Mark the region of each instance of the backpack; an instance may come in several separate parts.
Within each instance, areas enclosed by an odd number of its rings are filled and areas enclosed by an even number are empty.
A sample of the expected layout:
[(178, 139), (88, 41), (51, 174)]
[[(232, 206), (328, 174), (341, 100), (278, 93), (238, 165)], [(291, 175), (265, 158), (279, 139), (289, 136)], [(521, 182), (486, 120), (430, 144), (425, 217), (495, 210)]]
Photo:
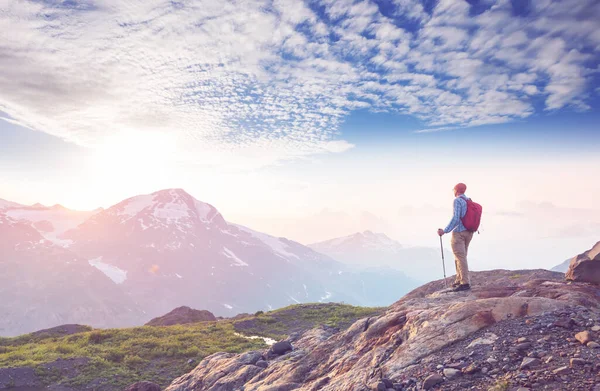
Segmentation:
[(478, 231), (480, 224), (482, 213), (482, 206), (465, 197), (465, 200), (467, 204), (467, 210), (464, 217), (461, 220), (464, 226), (468, 231), (473, 232)]

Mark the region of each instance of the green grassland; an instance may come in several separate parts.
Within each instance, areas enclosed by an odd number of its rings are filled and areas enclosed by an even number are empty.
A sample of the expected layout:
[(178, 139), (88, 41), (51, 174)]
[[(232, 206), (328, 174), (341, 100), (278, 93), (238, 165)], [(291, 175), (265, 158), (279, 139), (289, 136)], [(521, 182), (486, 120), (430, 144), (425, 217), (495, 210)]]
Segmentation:
[[(344, 329), (358, 319), (380, 313), (382, 309), (357, 307), (340, 304), (306, 304), (293, 306), (236, 320), (229, 320), (160, 327), (148, 326), (118, 329), (91, 330), (65, 336), (35, 333), (13, 338), (0, 338), (0, 368), (17, 367), (33, 367), (39, 381), (42, 385), (59, 384), (76, 389), (92, 386), (100, 390), (120, 390), (132, 383), (143, 380), (152, 381), (165, 387), (175, 378), (190, 371), (204, 357), (217, 352), (229, 352), (234, 353), (267, 348), (261, 339), (248, 339), (238, 334), (247, 336), (258, 335), (279, 340), (292, 333), (300, 332), (322, 325)], [(57, 367), (57, 362), (66, 364)]]

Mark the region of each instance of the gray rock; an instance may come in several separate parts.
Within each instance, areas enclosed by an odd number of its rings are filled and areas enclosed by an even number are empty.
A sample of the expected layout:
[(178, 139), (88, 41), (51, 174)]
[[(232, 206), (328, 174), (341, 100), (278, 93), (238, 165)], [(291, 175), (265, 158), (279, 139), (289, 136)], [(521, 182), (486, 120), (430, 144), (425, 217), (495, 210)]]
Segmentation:
[(580, 358), (571, 358), (570, 361), (570, 367), (572, 368), (576, 366), (581, 366), (585, 365), (586, 361)]
[(281, 341), (272, 345), (270, 352), (276, 355), (283, 355), (293, 350), (293, 347), (289, 341)]
[(528, 358), (524, 358), (520, 366), (520, 369), (529, 369), (534, 368), (540, 365), (541, 361), (537, 358), (536, 358), (526, 357)]
[(258, 360), (260, 361), (257, 361), (255, 365), (262, 368), (267, 368), (268, 366), (268, 365), (267, 361), (262, 360)]
[(567, 366), (562, 366), (564, 367), (560, 367), (552, 371), (554, 373), (552, 374), (560, 375), (564, 375), (569, 373), (570, 372), (570, 368)]
[(446, 368), (443, 370), (443, 374), (446, 378), (451, 379), (453, 379), (459, 376), (462, 372), (456, 369), (452, 368)]
[(423, 383), (422, 389), (427, 390), (428, 390), (432, 388), (436, 385), (442, 383), (444, 380), (442, 376), (438, 374), (433, 374), (429, 376), (428, 376)]

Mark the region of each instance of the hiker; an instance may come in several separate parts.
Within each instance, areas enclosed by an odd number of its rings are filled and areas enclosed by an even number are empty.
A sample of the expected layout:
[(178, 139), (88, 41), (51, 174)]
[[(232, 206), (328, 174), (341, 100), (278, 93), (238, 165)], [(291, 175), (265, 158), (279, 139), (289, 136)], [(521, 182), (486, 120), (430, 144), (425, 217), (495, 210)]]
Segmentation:
[[(445, 229), (438, 229), (438, 234), (440, 237), (447, 233), (452, 232), (451, 247), (455, 256), (456, 276), (455, 282), (452, 285), (454, 291), (464, 291), (470, 289), (470, 284), (469, 271), (467, 259), (468, 248), (474, 233), (478, 229), (481, 216), (481, 206), (473, 202), (465, 194), (467, 186), (463, 183), (458, 183), (453, 189), (455, 197), (453, 207), (454, 211), (452, 219)], [(467, 210), (469, 213), (467, 217)]]

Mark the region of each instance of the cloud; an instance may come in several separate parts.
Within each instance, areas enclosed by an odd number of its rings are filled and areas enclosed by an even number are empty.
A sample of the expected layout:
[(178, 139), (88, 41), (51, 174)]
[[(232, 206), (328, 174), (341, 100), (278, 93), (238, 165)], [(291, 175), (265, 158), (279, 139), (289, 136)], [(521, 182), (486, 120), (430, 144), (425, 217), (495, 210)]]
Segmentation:
[(442, 0), (430, 8), (415, 0), (394, 0), (385, 16), (374, 2), (346, 0), (311, 2), (276, 0), (163, 2), (155, 0), (45, 2), (0, 0), (0, 109), (21, 124), (93, 149), (114, 132), (155, 132), (171, 134), (177, 141), (180, 158), (210, 164), (234, 163), (241, 166), (269, 164), (276, 161), (321, 153), (342, 152), (352, 147), (339, 136), (340, 125), (352, 110), (363, 109), (411, 114), (428, 125), (423, 131), (505, 122), (533, 115), (532, 96), (543, 96), (546, 111), (569, 107), (579, 110), (588, 110), (587, 98), (591, 92), (589, 63), (597, 62), (600, 42), (596, 21), (600, 18), (600, 4), (592, 0), (536, 1), (526, 10), (515, 10), (509, 0), (492, 3), (482, 12), (473, 12), (468, 2)]

